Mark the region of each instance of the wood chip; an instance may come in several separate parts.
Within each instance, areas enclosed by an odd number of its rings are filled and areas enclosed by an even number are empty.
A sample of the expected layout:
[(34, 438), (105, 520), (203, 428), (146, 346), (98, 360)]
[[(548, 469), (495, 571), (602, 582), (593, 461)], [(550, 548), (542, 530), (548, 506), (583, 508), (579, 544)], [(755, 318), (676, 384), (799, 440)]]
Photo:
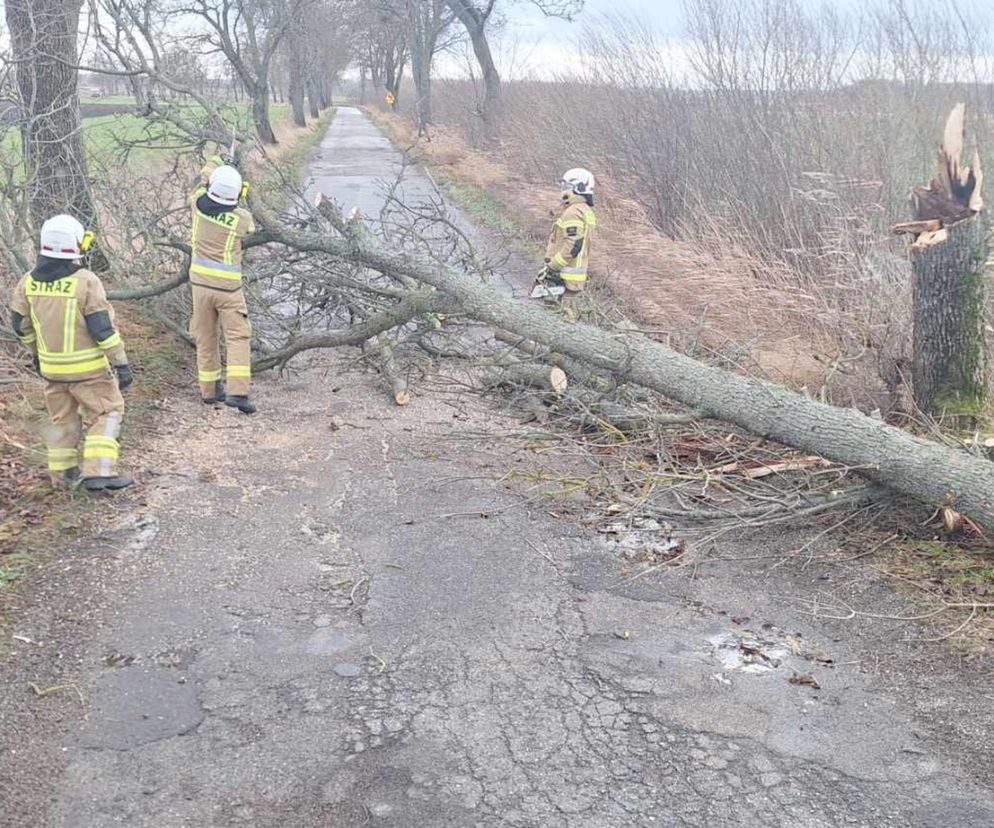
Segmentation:
[(821, 689), (820, 685), (813, 675), (808, 673), (802, 674), (794, 673), (788, 680), (792, 685), (807, 686), (817, 690)]

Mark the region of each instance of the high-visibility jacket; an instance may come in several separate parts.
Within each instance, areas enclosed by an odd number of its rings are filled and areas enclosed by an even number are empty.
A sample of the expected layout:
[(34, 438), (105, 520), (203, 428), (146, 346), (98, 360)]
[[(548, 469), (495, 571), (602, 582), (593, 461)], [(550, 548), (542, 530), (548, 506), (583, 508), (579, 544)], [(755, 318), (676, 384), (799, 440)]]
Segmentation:
[(23, 344), (38, 355), (41, 375), (52, 382), (74, 382), (106, 376), (110, 366), (128, 363), (123, 341), (114, 327), (113, 309), (108, 300), (101, 280), (89, 270), (80, 269), (61, 278), (46, 280), (29, 273), (22, 277), (12, 293), (11, 308), (18, 320), (16, 333)]
[(564, 202), (563, 214), (552, 226), (545, 256), (545, 260), (550, 269), (559, 273), (564, 281), (585, 282), (587, 278), (592, 234), (597, 225), (596, 215), (593, 208), (589, 206), (583, 196), (572, 194)]
[[(244, 237), (255, 230), (253, 217), (248, 210), (238, 207), (212, 215), (200, 210), (197, 205), (198, 200), (208, 192), (206, 186), (199, 186), (191, 198), (192, 221), (190, 282), (195, 285), (226, 291), (238, 290), (241, 286), (242, 272), (242, 244)], [(209, 166), (204, 168), (205, 178), (209, 175)]]

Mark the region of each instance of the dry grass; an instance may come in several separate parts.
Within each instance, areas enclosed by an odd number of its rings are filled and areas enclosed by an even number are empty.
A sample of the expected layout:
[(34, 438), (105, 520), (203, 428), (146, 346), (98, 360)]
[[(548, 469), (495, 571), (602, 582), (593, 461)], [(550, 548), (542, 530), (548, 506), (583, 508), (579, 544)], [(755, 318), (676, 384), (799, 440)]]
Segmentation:
[[(804, 293), (790, 288), (790, 273), (779, 273), (735, 241), (710, 235), (711, 242), (674, 240), (655, 227), (646, 209), (608, 176), (598, 178), (598, 226), (592, 261), (592, 279), (608, 286), (616, 300), (654, 334), (680, 348), (713, 353), (743, 367), (799, 384), (816, 384), (825, 376), (825, 362), (815, 358), (815, 343), (796, 329), (789, 331), (786, 321), (815, 312)], [(433, 129), (430, 141), (417, 141), (416, 132), (405, 117), (373, 109), (370, 113), (400, 146), (410, 148), (427, 164), (487, 192), (515, 217), (538, 255), (551, 222), (558, 214), (558, 190), (554, 179), (541, 183), (505, 158), (515, 153), (507, 148), (500, 155), (473, 148), (459, 129), (442, 125)]]

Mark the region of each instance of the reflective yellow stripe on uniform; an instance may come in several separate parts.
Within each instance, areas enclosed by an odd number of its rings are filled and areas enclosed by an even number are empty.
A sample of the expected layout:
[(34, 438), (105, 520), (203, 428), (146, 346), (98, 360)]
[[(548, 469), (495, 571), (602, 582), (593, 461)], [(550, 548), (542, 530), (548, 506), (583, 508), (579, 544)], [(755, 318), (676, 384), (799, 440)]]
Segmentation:
[(54, 362), (73, 362), (82, 361), (103, 356), (102, 351), (98, 348), (93, 348), (85, 349), (70, 353), (56, 352), (51, 352), (43, 348), (39, 348), (39, 355), (44, 359)]
[(236, 229), (238, 225), (238, 217), (236, 214), (232, 214), (234, 218), (234, 223), (231, 225), (224, 251), (224, 262), (228, 264), (232, 264), (234, 247), (237, 240), (237, 234)]
[(251, 365), (227, 365), (227, 374), (228, 378), (251, 378)]
[(49, 448), (47, 452), (48, 465), (49, 471), (63, 471), (74, 468), (78, 465), (78, 456), (76, 448)]
[(97, 343), (99, 348), (104, 351), (111, 349), (119, 345), (123, 344), (120, 334), (116, 331), (111, 336)]
[(60, 375), (70, 375), (87, 373), (103, 369), (108, 366), (107, 358), (99, 348), (86, 349), (72, 353), (52, 353), (39, 348), (39, 357), (40, 367), (43, 374)]
[(41, 332), (42, 328), (37, 316), (33, 304), (29, 302), (29, 307), (33, 328), (36, 334), (38, 343), (39, 350), (45, 350), (47, 347), (43, 336)]
[(192, 261), (190, 269), (190, 273), (225, 279), (236, 280), (241, 280), (242, 276), (242, 269), (240, 264), (230, 264), (201, 257), (195, 257)]
[(30, 345), (37, 341), (37, 337), (32, 327), (32, 329), (29, 332), (23, 333), (18, 332), (18, 338), (21, 343), (25, 345)]
[(77, 299), (73, 298), (67, 301), (64, 314), (63, 344), (62, 352), (68, 354), (74, 352), (75, 348), (76, 322)]
[(89, 435), (84, 439), (83, 454), (84, 459), (104, 458), (111, 459), (117, 459), (119, 455), (119, 444), (116, 438), (99, 435)]
[(106, 358), (86, 362), (65, 364), (47, 362), (44, 358), (39, 358), (41, 373), (62, 376), (75, 375), (93, 372), (106, 368), (108, 365)]
[(206, 371), (202, 370), (198, 371), (198, 382), (207, 383), (219, 381), (222, 377), (222, 371), (220, 369)]

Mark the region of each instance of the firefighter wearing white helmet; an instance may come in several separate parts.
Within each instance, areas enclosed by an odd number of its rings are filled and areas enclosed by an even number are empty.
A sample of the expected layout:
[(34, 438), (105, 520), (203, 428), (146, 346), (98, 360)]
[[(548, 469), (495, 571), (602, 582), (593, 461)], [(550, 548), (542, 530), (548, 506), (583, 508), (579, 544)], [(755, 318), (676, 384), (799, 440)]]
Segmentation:
[(545, 254), (545, 265), (537, 276), (535, 289), (531, 295), (536, 298), (555, 298), (582, 292), (586, 286), (592, 235), (597, 223), (593, 203), (595, 179), (591, 172), (582, 168), (573, 168), (564, 173), (561, 182), (561, 204), (558, 217), (552, 226)]
[[(190, 276), (193, 310), (190, 331), (196, 342), (198, 378), (202, 400), (206, 403), (225, 403), (249, 414), (257, 410), (249, 398), (251, 373), (250, 346), (251, 329), (242, 281), (243, 240), (254, 228), (253, 216), (240, 203), (246, 194), (248, 186), (236, 168), (215, 155), (201, 171), (201, 182), (191, 199), (192, 223)], [(219, 341), (220, 333), (224, 336), (227, 361), (226, 370), (222, 369)]]
[(45, 222), (41, 229), (39, 255), (35, 267), (22, 278), (12, 293), (11, 322), (16, 336), (32, 353), (34, 367), (46, 381), (45, 400), (52, 424), (45, 431), (49, 471), (55, 484), (80, 482), (88, 490), (117, 490), (133, 484), (132, 478), (117, 474), (118, 439), (125, 406), (121, 390), (132, 383), (133, 377), (120, 334), (115, 330), (114, 313), (99, 277), (83, 266), (82, 259), (95, 238), (77, 219), (67, 215), (58, 215)]

